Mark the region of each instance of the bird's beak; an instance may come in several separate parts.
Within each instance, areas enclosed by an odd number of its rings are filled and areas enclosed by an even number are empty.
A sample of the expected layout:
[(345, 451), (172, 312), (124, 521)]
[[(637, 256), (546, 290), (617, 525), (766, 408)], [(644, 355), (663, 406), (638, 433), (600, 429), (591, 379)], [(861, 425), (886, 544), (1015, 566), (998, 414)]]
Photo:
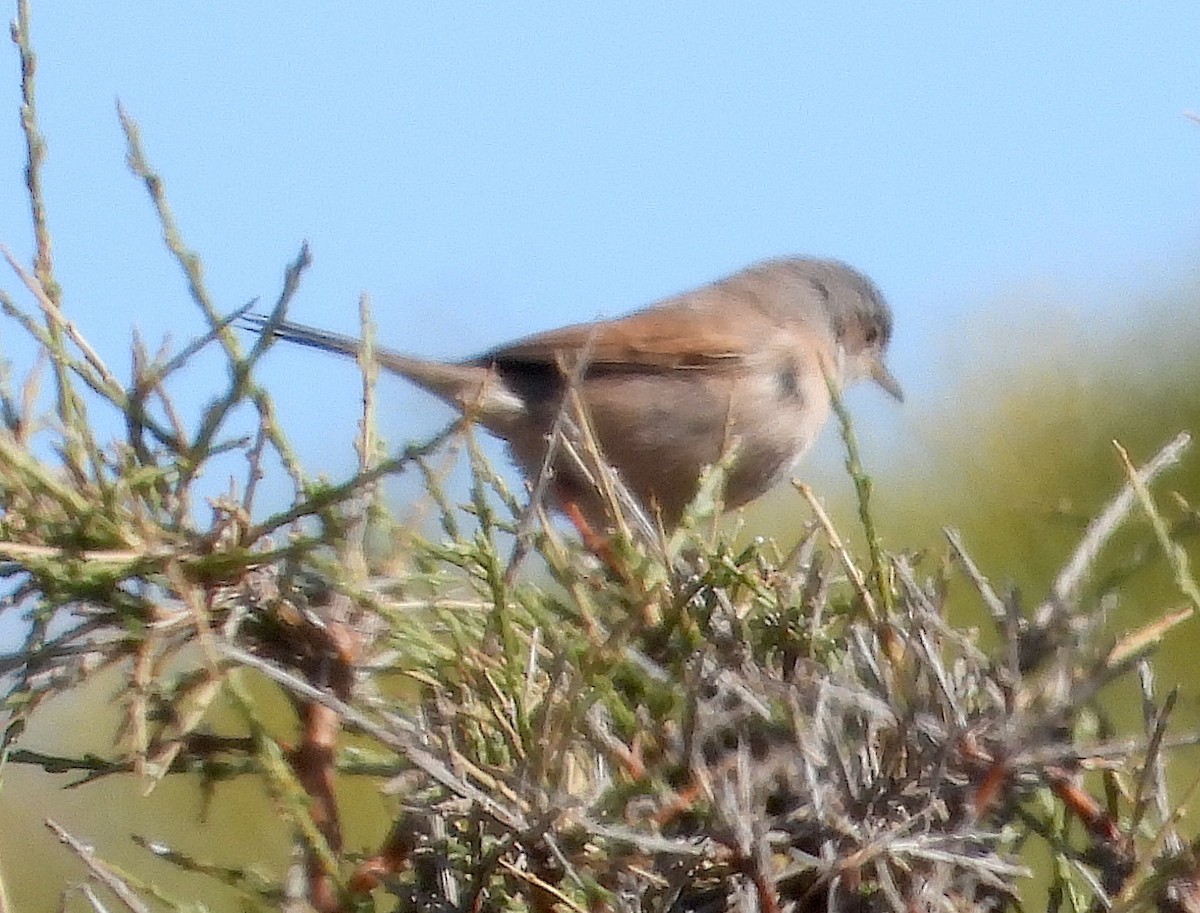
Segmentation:
[(876, 360), (872, 366), (871, 377), (874, 381), (898, 402), (903, 402), (904, 394), (898, 382), (881, 360)]

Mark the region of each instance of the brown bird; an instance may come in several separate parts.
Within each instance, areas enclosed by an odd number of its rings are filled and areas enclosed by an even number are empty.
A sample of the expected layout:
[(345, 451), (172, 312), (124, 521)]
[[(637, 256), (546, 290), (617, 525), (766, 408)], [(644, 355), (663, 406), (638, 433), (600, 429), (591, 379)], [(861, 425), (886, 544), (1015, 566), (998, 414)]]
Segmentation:
[[(378, 365), (413, 382), (468, 415), (506, 443), (525, 477), (536, 480), (543, 466), (551, 433), (572, 377), (603, 456), (631, 492), (670, 529), (695, 494), (700, 473), (734, 448), (723, 497), (727, 510), (747, 503), (778, 482), (814, 441), (832, 410), (826, 375), (839, 387), (869, 377), (899, 401), (903, 393), (883, 362), (892, 333), (891, 311), (872, 281), (854, 269), (829, 259), (784, 258), (763, 262), (721, 280), (616, 319), (579, 324), (530, 336), (461, 362), (443, 364), (376, 348)], [(554, 460), (551, 490), (557, 507), (600, 530), (608, 525), (605, 503), (579, 463), (560, 455)], [(356, 339), (284, 321), (271, 329), (278, 338), (355, 357), (362, 344)], [(269, 321), (251, 317), (253, 329), (265, 330)]]

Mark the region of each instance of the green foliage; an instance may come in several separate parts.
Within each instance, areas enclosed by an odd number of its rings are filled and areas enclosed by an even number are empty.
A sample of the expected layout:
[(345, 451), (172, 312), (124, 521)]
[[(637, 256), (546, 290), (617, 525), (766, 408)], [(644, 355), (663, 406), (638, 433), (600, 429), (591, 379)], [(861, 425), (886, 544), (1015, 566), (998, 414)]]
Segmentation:
[[(69, 775), (89, 791), (132, 779), (146, 793), (179, 782), (198, 786), (208, 813), (219, 810), (236, 787), (253, 782), (272, 810), (255, 818), (252, 840), (293, 846), (288, 861), (224, 860), (218, 842), (134, 835), (135, 864), (116, 864), (112, 844), (47, 821), (87, 878), (73, 897), (95, 909), (428, 909), (807, 910), (1018, 909), (1027, 883), (1026, 855), (1036, 846), (1055, 860), (1050, 909), (1176, 907), (1196, 891), (1197, 865), (1167, 788), (1167, 749), (1194, 738), (1167, 733), (1175, 694), (1157, 695), (1148, 656), (1192, 611), (1175, 601), (1117, 640), (1102, 625), (1120, 576), (1096, 580), (1097, 560), (1136, 505), (1176, 590), (1194, 603), (1197, 589), (1175, 538), (1196, 513), (1180, 498), (1165, 519), (1152, 483), (1188, 446), (1182, 435), (1139, 469), (1127, 462), (1119, 495), (1083, 529), (1073, 555), (1029, 607), (994, 589), (956, 534), (945, 562), (883, 549), (882, 520), (845, 411), (838, 409), (867, 546), (865, 568), (807, 487), (815, 518), (787, 552), (765, 539), (738, 546), (716, 521), (726, 465), (714, 467), (681, 528), (668, 536), (648, 524), (587, 442), (587, 417), (564, 410), (563, 437), (597, 465), (615, 528), (599, 559), (549, 521), (538, 493), (515, 495), (477, 450), (470, 426), (458, 421), (432, 440), (384, 457), (373, 427), (375, 369), (369, 349), (362, 359), (365, 405), (356, 475), (333, 483), (307, 478), (253, 373), (272, 340), (267, 332), (246, 351), (206, 289), (199, 257), (186, 246), (130, 116), (120, 110), (132, 170), (145, 186), (207, 331), (173, 355), (135, 348), (131, 381), (122, 383), (61, 310), (43, 198), (26, 8), (15, 31), (23, 63), (30, 199), (37, 253), (31, 270), (8, 258), (33, 305), (0, 293), (3, 310), (43, 351), (52, 368), (53, 402), (42, 405), (34, 372), (20, 391), (0, 390), (0, 572), (8, 583), (0, 619), (22, 619), (23, 643), (2, 657), (5, 769)], [(83, 702), (116, 680), (118, 725), (97, 751), (56, 754), (29, 746), (30, 733), (61, 697)], [(397, 527), (378, 494), (383, 480), (409, 470), (424, 475), (437, 534)], [(193, 424), (181, 421), (172, 393), (200, 353), (225, 359), (225, 381)], [(452, 505), (429, 462), (442, 446), (464, 440), (473, 472), (467, 505)], [(1143, 701), (1138, 732), (1110, 733), (1102, 708), (1105, 689), (1133, 673)], [(952, 623), (946, 609), (952, 580), (992, 618), (993, 647)], [(292, 478), (293, 503), (272, 513), (258, 505), (258, 480), (269, 470)], [(201, 477), (218, 460), (239, 466), (236, 484), (202, 512)], [(304, 249), (287, 269), (269, 321), (281, 319), (310, 261)], [(388, 833), (348, 839), (357, 817), (373, 817)], [(121, 435), (102, 440), (95, 415), (118, 416)], [(163, 864), (193, 880), (159, 886)], [(361, 785), (370, 801), (351, 808), (344, 793)]]

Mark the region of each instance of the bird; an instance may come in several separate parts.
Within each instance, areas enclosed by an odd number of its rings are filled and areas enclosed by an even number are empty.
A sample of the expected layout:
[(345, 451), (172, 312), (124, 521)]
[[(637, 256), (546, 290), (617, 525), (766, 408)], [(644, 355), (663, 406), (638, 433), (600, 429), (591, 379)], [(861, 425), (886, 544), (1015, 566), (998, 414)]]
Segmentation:
[[(665, 531), (678, 525), (707, 468), (728, 457), (722, 506), (729, 511), (756, 499), (783, 478), (814, 442), (832, 411), (831, 391), (868, 378), (900, 402), (903, 390), (884, 362), (893, 331), (893, 313), (870, 278), (839, 260), (783, 257), (760, 262), (719, 280), (616, 318), (580, 323), (528, 336), (456, 363), (429, 360), (375, 347), (377, 365), (438, 397), (505, 442), (516, 466), (531, 483), (542, 474), (552, 434), (571, 388), (575, 390), (604, 461)], [(549, 499), (585, 532), (611, 527), (611, 507), (584, 466), (559, 451), (550, 464)], [(248, 327), (284, 340), (356, 358), (363, 345), (359, 339), (287, 321), (253, 315)]]

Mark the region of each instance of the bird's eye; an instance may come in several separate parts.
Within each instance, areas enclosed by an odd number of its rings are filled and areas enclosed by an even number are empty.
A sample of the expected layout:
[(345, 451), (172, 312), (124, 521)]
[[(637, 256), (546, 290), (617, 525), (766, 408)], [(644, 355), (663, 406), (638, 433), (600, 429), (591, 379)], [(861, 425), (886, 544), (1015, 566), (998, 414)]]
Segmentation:
[(865, 329), (864, 340), (867, 346), (873, 346), (879, 341), (880, 331), (877, 326), (869, 326)]

